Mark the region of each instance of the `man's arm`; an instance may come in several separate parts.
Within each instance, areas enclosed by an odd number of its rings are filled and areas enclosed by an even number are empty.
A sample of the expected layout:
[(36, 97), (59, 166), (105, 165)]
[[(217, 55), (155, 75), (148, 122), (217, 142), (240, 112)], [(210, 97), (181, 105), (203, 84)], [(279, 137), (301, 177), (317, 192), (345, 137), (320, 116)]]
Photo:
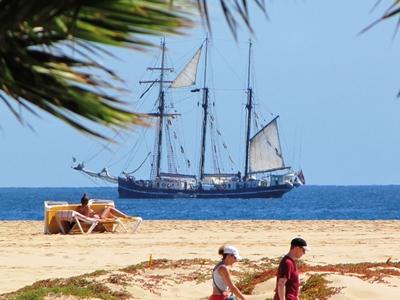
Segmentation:
[(287, 278), (280, 278), (278, 279), (277, 288), (277, 293), (279, 297), (279, 300), (286, 300), (285, 293), (285, 285), (287, 281)]

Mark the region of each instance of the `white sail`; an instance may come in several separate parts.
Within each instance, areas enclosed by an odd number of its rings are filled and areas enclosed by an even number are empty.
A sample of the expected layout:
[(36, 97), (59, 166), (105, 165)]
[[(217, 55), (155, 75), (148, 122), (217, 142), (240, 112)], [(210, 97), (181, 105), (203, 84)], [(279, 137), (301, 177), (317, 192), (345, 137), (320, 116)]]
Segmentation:
[(250, 141), (249, 160), (249, 169), (250, 173), (267, 171), (268, 170), (283, 168), (285, 167), (282, 154), (276, 118), (275, 118), (256, 134), (253, 137)]
[(196, 80), (197, 70), (201, 54), (201, 51), (202, 47), (200, 47), (189, 62), (178, 75), (175, 79), (171, 84), (170, 87), (173, 88), (178, 88), (191, 86), (195, 84)]

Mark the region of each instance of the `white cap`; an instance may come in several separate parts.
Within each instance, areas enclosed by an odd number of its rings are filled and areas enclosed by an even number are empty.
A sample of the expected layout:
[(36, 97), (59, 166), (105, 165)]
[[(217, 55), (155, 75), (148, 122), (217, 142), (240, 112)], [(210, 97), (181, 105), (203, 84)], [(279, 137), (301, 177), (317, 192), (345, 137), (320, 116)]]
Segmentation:
[(241, 260), (243, 258), (240, 255), (238, 249), (233, 246), (225, 246), (224, 248), (224, 252), (222, 253), (227, 254), (234, 255), (237, 260)]

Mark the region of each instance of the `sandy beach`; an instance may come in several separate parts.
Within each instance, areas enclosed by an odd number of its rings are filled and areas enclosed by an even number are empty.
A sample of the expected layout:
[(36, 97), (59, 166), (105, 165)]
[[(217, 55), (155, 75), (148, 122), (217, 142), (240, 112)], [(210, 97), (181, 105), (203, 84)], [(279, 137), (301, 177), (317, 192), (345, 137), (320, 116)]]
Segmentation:
[[(169, 261), (158, 268), (156, 263), (153, 268), (139, 273), (126, 273), (118, 278), (125, 278), (124, 289), (132, 295), (132, 299), (157, 299), (161, 296), (165, 299), (204, 299), (211, 293), (211, 280), (205, 276), (211, 272), (212, 264), (218, 260), (217, 249), (221, 244), (233, 244), (240, 250), (241, 254), (248, 262), (240, 262), (234, 266), (234, 271), (251, 270), (251, 263), (259, 264), (267, 259), (276, 260), (287, 252), (290, 240), (297, 235), (304, 237), (313, 249), (302, 259), (308, 266), (325, 266), (343, 264), (400, 262), (400, 241), (398, 237), (400, 221), (144, 221), (136, 234), (118, 233), (111, 233), (84, 235), (43, 235), (43, 222), (29, 221), (1, 221), (0, 226), (0, 245), (2, 252), (0, 259), (0, 294), (14, 291), (39, 280), (51, 278), (66, 278), (99, 270), (104, 270), (116, 278), (123, 268), (143, 262), (157, 262), (162, 258)], [(324, 273), (329, 281), (329, 285), (341, 289), (329, 299), (341, 300), (348, 299), (396, 299), (400, 293), (400, 276), (396, 276), (400, 269), (392, 266), (387, 266), (394, 270), (394, 274), (382, 274), (379, 278), (359, 276), (353, 273), (326, 271), (305, 271), (301, 275), (303, 282), (314, 272)], [(273, 296), (274, 279), (270, 279), (256, 285), (248, 299), (265, 299)], [(152, 287), (142, 283), (154, 280), (158, 278)], [(193, 280), (193, 275), (196, 270), (198, 277)], [(204, 278), (200, 281), (200, 272)], [(203, 259), (200, 263), (195, 259)], [(386, 269), (380, 266), (376, 268)], [(126, 274), (132, 277), (126, 278)]]

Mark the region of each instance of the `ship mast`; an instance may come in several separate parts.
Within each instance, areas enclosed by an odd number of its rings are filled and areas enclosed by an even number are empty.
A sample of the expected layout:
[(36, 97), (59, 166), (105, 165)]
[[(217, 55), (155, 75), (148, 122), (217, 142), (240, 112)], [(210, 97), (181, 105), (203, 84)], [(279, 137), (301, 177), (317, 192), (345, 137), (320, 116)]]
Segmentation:
[(199, 169), (199, 177), (200, 181), (203, 180), (204, 176), (204, 163), (205, 159), (206, 139), (207, 120), (208, 118), (208, 95), (209, 91), (207, 86), (206, 88), (207, 63), (208, 45), (208, 34), (205, 40), (205, 65), (204, 69), (203, 88), (203, 98), (202, 102), (203, 114), (202, 131), (201, 142), (200, 156)]
[(160, 70), (160, 75), (159, 80), (147, 81), (140, 81), (140, 83), (149, 83), (153, 84), (159, 82), (158, 109), (158, 115), (159, 119), (157, 131), (158, 131), (157, 138), (157, 143), (156, 148), (157, 148), (155, 157), (153, 161), (153, 166), (155, 163), (155, 177), (160, 179), (160, 174), (162, 151), (162, 145), (163, 125), (164, 121), (165, 99), (165, 93), (163, 83), (171, 83), (171, 81), (164, 81), (164, 71), (174, 71), (170, 68), (165, 68), (164, 63), (165, 65), (165, 53), (166, 49), (165, 44), (165, 37), (161, 41), (162, 54), (161, 57), (161, 67), (151, 67), (147, 70)]
[(246, 106), (247, 112), (247, 123), (246, 130), (245, 151), (245, 160), (244, 179), (246, 180), (248, 179), (249, 167), (248, 169), (249, 159), (249, 148), (250, 144), (251, 124), (251, 117), (253, 104), (252, 101), (253, 95), (253, 91), (250, 85), (250, 81), (251, 61), (251, 57), (252, 43), (250, 38), (249, 43), (248, 61), (247, 84), (247, 102)]

